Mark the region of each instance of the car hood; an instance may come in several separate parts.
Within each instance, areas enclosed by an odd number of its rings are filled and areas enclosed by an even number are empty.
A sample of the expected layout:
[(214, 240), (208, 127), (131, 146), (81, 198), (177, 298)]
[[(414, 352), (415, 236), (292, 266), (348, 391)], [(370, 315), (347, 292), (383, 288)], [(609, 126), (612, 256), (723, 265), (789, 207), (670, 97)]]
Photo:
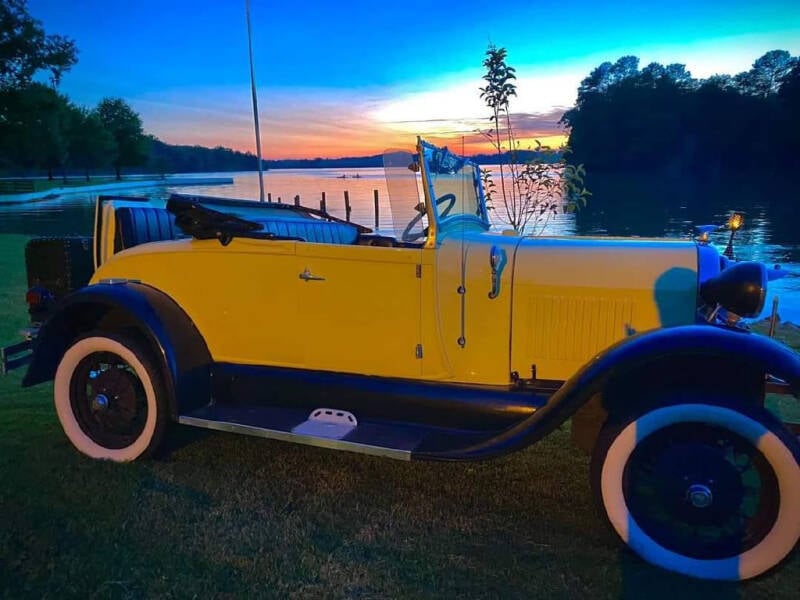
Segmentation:
[(445, 237), (439, 250), (452, 268), (462, 264), (468, 297), (476, 289), (491, 290), (491, 253), (503, 253), (499, 296), (492, 300), (482, 293), (467, 301), (467, 309), (489, 313), (509, 311), (510, 370), (527, 375), (535, 365), (537, 378), (564, 380), (602, 349), (636, 332), (696, 322), (698, 288), (698, 252), (694, 241), (637, 238), (543, 237), (522, 237), (473, 232)]

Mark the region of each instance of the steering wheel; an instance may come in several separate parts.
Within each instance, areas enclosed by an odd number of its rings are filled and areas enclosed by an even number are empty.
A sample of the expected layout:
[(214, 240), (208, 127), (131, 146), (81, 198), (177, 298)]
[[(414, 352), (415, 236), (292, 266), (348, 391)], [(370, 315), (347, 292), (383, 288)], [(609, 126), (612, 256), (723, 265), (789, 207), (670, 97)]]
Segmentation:
[(446, 217), (455, 205), (456, 201), (456, 196), (451, 193), (447, 193), (442, 196), (436, 200), (436, 204), (437, 208), (446, 201), (449, 201), (449, 204), (440, 212), (439, 217)]
[[(402, 241), (412, 242), (427, 236), (427, 228), (420, 232), (411, 232), (425, 215), (424, 206), (425, 205), (421, 204), (417, 206), (418, 213), (408, 224), (401, 235)], [(436, 200), (437, 207), (447, 201), (450, 203), (441, 211), (439, 217), (445, 217), (450, 212), (455, 205), (456, 199), (455, 195), (451, 193), (447, 193)]]
[(412, 218), (404, 230), (401, 235), (401, 240), (407, 242), (412, 242), (427, 236), (427, 228), (419, 232), (412, 232), (412, 231), (425, 215), (424, 210)]

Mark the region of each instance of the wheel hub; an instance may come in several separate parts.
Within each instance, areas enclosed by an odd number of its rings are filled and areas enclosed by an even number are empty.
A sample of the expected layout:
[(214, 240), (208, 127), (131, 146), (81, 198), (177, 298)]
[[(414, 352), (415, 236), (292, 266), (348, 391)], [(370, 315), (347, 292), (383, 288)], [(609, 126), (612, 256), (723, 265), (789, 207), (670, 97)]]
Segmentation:
[(779, 494), (774, 472), (756, 448), (745, 438), (732, 431), (718, 426), (691, 422), (664, 428), (643, 439), (632, 454), (623, 476), (625, 498), (632, 517), (648, 535), (669, 550), (696, 558), (710, 559), (735, 556), (756, 546), (769, 531), (777, 516), (777, 504), (773, 501)]
[(129, 445), (144, 429), (147, 418), (147, 400), (145, 391), (141, 381), (131, 366), (115, 354), (107, 352), (96, 352), (84, 357), (75, 368), (70, 385), (71, 403), (82, 430), (95, 442), (107, 448), (123, 448)]
[(687, 500), (696, 508), (708, 508), (713, 502), (713, 495), (711, 490), (706, 486), (702, 484), (693, 484), (687, 489), (686, 496)]
[(97, 394), (94, 399), (92, 403), (92, 407), (96, 410), (106, 410), (109, 405), (109, 401), (107, 396), (103, 394)]

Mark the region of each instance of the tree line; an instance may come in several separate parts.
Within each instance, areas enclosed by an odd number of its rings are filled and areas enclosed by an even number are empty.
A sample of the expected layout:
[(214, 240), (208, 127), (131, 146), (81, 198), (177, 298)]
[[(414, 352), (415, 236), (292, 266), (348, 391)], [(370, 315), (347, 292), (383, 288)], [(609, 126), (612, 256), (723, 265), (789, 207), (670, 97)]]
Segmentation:
[(750, 70), (734, 75), (716, 75), (703, 79), (695, 79), (684, 65), (651, 63), (640, 69), (637, 56), (623, 56), (613, 63), (605, 62), (593, 70), (580, 84), (576, 105), (564, 114), (561, 122), (569, 128), (571, 160), (584, 164), (589, 171), (664, 169), (682, 173), (719, 173), (733, 171), (788, 169), (800, 166), (800, 59), (783, 50), (773, 50), (756, 59)]
[[(113, 166), (119, 179), (123, 166), (142, 164), (146, 158), (146, 141), (139, 116), (121, 99), (107, 98), (94, 107), (83, 107), (73, 103), (57, 89), (63, 74), (76, 64), (78, 51), (73, 40), (58, 35), (46, 34), (39, 21), (29, 16), (25, 0), (0, 0), (0, 171), (12, 172), (45, 170), (51, 179), (58, 170), (65, 176), (67, 168), (82, 169), (88, 180), (91, 169)], [(41, 71), (49, 72), (49, 83), (35, 82), (34, 77)]]
[(45, 33), (41, 23), (28, 14), (26, 0), (0, 0), (0, 175), (11, 175), (47, 173), (49, 179), (79, 172), (89, 180), (91, 174), (112, 169), (118, 180), (125, 168), (138, 168), (152, 173), (249, 170), (256, 169), (256, 156), (220, 147), (172, 146), (144, 133), (140, 116), (121, 98), (105, 98), (93, 107), (79, 106), (57, 90), (63, 74), (77, 63), (78, 51), (74, 41), (63, 36)]

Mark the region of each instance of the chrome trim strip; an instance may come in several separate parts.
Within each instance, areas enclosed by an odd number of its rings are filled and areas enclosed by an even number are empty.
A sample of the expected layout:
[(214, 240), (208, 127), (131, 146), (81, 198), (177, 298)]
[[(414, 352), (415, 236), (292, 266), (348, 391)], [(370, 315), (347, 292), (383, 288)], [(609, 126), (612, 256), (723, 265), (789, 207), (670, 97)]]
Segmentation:
[(304, 435), (278, 430), (269, 429), (237, 423), (211, 420), (188, 416), (179, 416), (177, 421), (181, 424), (199, 427), (226, 432), (249, 435), (282, 441), (303, 444), (328, 449), (349, 451), (364, 454), (409, 461), (411, 460), (411, 451), (363, 444), (340, 440)]

